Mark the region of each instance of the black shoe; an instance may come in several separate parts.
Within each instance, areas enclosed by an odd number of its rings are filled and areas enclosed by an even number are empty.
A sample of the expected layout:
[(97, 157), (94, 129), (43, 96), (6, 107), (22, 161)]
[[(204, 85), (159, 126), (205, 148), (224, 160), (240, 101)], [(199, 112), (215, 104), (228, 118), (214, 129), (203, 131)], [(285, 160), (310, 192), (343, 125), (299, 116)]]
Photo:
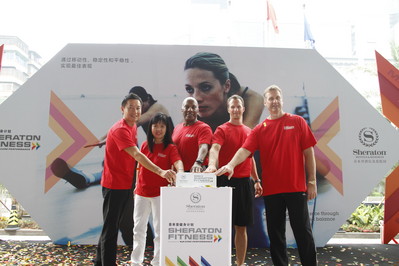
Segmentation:
[(88, 187), (88, 183), (85, 177), (82, 175), (71, 170), (67, 164), (63, 159), (59, 158), (56, 158), (51, 165), (51, 169), (55, 176), (56, 176), (65, 180), (75, 187), (76, 188), (81, 189), (86, 188)]

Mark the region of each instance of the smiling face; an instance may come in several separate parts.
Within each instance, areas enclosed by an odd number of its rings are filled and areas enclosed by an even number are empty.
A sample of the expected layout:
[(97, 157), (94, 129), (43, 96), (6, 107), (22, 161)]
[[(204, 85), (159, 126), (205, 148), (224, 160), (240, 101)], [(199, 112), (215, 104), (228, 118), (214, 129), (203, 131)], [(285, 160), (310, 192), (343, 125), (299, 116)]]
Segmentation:
[(225, 111), (227, 94), (230, 89), (230, 82), (228, 79), (224, 85), (222, 85), (219, 80), (215, 78), (214, 74), (210, 71), (197, 68), (192, 68), (185, 70), (186, 77), (186, 81), (185, 88), (189, 96), (193, 97), (197, 100), (199, 109), (198, 116), (205, 118), (218, 113), (221, 110)]
[(186, 125), (189, 125), (194, 124), (197, 120), (197, 116), (199, 111), (197, 102), (194, 98), (188, 97), (190, 98), (187, 98), (183, 101), (182, 108), (183, 117)]
[(166, 124), (160, 121), (161, 122), (156, 123), (151, 125), (151, 132), (154, 138), (154, 142), (157, 143), (162, 143), (165, 135), (166, 133), (167, 128)]
[(141, 115), (141, 110), (142, 108), (141, 103), (139, 100), (133, 99), (129, 99), (125, 105), (126, 106), (122, 106), (121, 109), (123, 113), (123, 119), (131, 126), (133, 126), (139, 119)]
[(283, 99), (281, 93), (277, 90), (270, 90), (265, 94), (264, 99), (264, 104), (268, 110), (271, 115), (278, 115), (282, 113)]

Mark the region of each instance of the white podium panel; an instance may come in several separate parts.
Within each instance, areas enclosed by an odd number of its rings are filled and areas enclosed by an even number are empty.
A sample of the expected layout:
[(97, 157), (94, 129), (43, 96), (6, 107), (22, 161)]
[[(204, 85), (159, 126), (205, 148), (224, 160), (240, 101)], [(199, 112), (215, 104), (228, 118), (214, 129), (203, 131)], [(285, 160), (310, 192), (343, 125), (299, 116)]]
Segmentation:
[(161, 187), (161, 210), (160, 247), (161, 265), (171, 266), (178, 265), (210, 265), (214, 266), (227, 265), (231, 265), (231, 223), (232, 189), (228, 187), (216, 188), (195, 188)]

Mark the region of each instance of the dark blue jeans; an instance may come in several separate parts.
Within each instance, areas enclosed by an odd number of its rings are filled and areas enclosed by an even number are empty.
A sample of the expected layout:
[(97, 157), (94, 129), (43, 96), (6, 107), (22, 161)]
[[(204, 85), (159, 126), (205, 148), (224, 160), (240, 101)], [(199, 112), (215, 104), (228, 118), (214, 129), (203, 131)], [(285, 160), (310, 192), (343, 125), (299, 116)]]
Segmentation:
[(290, 220), (290, 224), (293, 231), (302, 265), (307, 266), (317, 265), (316, 250), (314, 240), (310, 223), (307, 202), (307, 194), (303, 192), (296, 193), (284, 193), (267, 196), (264, 196), (264, 200), (266, 212), (267, 229), (270, 241), (270, 250), (273, 264), (278, 266), (280, 265), (284, 266), (288, 265), (286, 235), (286, 211), (288, 208), (288, 213)]

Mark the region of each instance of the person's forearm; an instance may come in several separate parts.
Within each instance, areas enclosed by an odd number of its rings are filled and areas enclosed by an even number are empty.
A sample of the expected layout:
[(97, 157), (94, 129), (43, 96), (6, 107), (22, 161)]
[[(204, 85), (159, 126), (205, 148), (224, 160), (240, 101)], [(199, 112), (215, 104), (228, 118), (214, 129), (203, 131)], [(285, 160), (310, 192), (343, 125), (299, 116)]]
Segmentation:
[(216, 168), (217, 166), (219, 153), (220, 151), (220, 145), (218, 144), (213, 144), (209, 152), (209, 161), (208, 166), (212, 166)]
[(156, 165), (146, 157), (143, 153), (139, 152), (138, 152), (135, 157), (136, 161), (140, 163), (140, 165), (144, 167), (154, 173), (161, 175), (162, 169), (158, 166)]
[(307, 176), (308, 182), (316, 182), (316, 165), (315, 160), (313, 147), (310, 147), (304, 151), (305, 164), (305, 168)]
[(184, 166), (182, 161), (180, 160), (179, 160), (175, 162), (174, 165), (175, 168), (177, 172), (184, 172)]
[(152, 162), (141, 152), (136, 148), (138, 147), (129, 147), (124, 150), (135, 159), (139, 164), (152, 172), (157, 173), (155, 174), (161, 175), (163, 170)]
[(205, 161), (204, 160), (208, 152), (208, 144), (201, 144), (199, 148), (197, 156), (197, 160)]
[(257, 170), (256, 163), (255, 159), (252, 156), (252, 159), (250, 160), (252, 160), (251, 175), (255, 182), (259, 182), (260, 180), (258, 176)]
[(228, 164), (229, 165), (234, 168), (245, 160), (245, 159), (252, 153), (244, 148), (240, 148), (235, 154)]

